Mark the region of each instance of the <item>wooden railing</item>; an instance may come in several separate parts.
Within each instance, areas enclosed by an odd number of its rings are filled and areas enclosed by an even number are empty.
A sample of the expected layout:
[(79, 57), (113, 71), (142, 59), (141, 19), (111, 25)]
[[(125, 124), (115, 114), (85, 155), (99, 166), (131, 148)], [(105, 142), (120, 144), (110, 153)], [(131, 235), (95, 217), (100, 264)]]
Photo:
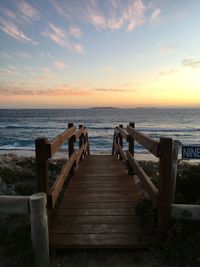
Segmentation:
[(30, 196), (0, 196), (0, 213), (9, 214), (29, 214), (31, 223), (31, 236), (35, 258), (35, 264), (34, 266), (38, 267), (49, 266), (49, 243), (48, 228), (47, 213), (46, 209), (47, 199), (46, 194), (42, 193), (38, 193)]
[[(113, 145), (112, 152), (113, 156), (115, 153), (122, 161), (127, 167), (130, 174), (136, 174), (140, 180), (145, 190), (146, 191), (156, 207), (158, 208), (159, 214), (159, 227), (160, 235), (164, 236), (169, 226), (171, 219), (172, 204), (174, 200), (176, 177), (176, 167), (177, 161), (178, 151), (177, 147), (171, 138), (167, 138), (161, 137), (159, 141), (153, 139), (136, 130), (134, 123), (130, 123), (125, 130), (122, 125), (120, 125), (114, 129)], [(136, 141), (156, 157), (159, 158), (159, 186), (158, 188), (153, 184), (151, 180), (140, 165), (135, 159), (134, 154), (134, 145), (135, 141)], [(128, 143), (128, 151), (123, 151), (123, 140), (126, 140)]]
[[(78, 129), (74, 126), (72, 122), (68, 124), (68, 129), (63, 132), (50, 141), (46, 138), (40, 138), (36, 139), (35, 143), (36, 149), (36, 157), (37, 175), (38, 191), (47, 193), (48, 199), (48, 207), (52, 209), (55, 205), (61, 191), (66, 180), (74, 173), (75, 167), (79, 164), (80, 160), (84, 158), (85, 156), (90, 154), (90, 150), (89, 145), (87, 128), (80, 124)], [(60, 148), (67, 140), (68, 144), (68, 158), (64, 164), (59, 175), (57, 177), (54, 183), (50, 188), (49, 182), (48, 165), (48, 161)], [(79, 149), (75, 151), (74, 145), (76, 141), (79, 141)]]

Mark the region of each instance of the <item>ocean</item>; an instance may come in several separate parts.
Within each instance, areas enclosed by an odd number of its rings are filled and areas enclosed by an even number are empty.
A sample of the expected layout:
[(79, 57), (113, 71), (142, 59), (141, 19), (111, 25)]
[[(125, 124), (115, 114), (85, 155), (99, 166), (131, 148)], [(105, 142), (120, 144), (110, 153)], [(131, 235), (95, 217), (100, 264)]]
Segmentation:
[[(200, 145), (200, 108), (136, 108), (132, 109), (104, 108), (93, 108), (89, 109), (0, 109), (0, 150), (34, 150), (34, 140), (38, 137), (46, 137), (51, 139), (66, 129), (68, 122), (72, 122), (78, 127), (79, 124), (84, 124), (88, 129), (90, 146), (92, 153), (111, 153), (112, 146), (113, 132), (114, 127), (123, 124), (125, 128), (131, 122), (135, 122), (136, 129), (158, 140), (160, 136), (170, 137), (175, 140), (179, 140), (182, 144), (186, 145), (191, 144)], [(143, 153), (149, 153), (136, 143), (136, 152)]]

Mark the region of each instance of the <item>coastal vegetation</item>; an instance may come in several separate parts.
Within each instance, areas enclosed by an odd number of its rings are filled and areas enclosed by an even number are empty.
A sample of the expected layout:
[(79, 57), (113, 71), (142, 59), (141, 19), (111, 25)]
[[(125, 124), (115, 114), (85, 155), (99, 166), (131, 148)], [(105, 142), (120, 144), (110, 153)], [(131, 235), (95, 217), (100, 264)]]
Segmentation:
[[(167, 236), (164, 242), (158, 242), (158, 228), (157, 211), (150, 199), (145, 198), (141, 200), (136, 208), (136, 212), (140, 218), (141, 234), (140, 238), (146, 241), (149, 245), (150, 250), (165, 264), (172, 266), (196, 267), (200, 265), (200, 222), (188, 220), (189, 214), (183, 214), (183, 219), (173, 220), (167, 233)], [(200, 186), (200, 164), (179, 163), (177, 177), (176, 186), (175, 203), (180, 204), (193, 204), (200, 205), (200, 196), (199, 192)], [(158, 186), (158, 164), (150, 162), (141, 162), (141, 164), (156, 186)]]

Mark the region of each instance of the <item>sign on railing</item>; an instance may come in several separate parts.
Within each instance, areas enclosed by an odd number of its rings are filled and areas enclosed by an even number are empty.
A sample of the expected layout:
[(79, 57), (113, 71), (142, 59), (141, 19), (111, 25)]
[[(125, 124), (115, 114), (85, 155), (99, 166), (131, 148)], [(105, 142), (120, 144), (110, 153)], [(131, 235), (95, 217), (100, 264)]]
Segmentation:
[(200, 159), (200, 145), (188, 145), (186, 146), (182, 145), (182, 159)]

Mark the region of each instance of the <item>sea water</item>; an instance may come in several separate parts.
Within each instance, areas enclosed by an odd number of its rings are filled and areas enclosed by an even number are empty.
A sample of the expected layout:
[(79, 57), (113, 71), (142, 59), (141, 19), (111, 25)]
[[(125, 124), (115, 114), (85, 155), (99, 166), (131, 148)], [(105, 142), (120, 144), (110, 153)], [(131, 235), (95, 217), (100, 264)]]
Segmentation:
[[(79, 123), (88, 127), (90, 147), (93, 153), (111, 153), (114, 128), (120, 124), (125, 127), (131, 122), (135, 122), (135, 128), (147, 135), (158, 140), (161, 136), (168, 137), (178, 140), (183, 144), (200, 144), (200, 108), (136, 108), (132, 109), (104, 108), (91, 108), (87, 109), (15, 109), (0, 109), (0, 150), (34, 150), (34, 140), (38, 137), (46, 137), (50, 140), (67, 128), (68, 122), (72, 122), (78, 127)], [(135, 152), (145, 153), (149, 153), (136, 143)]]

